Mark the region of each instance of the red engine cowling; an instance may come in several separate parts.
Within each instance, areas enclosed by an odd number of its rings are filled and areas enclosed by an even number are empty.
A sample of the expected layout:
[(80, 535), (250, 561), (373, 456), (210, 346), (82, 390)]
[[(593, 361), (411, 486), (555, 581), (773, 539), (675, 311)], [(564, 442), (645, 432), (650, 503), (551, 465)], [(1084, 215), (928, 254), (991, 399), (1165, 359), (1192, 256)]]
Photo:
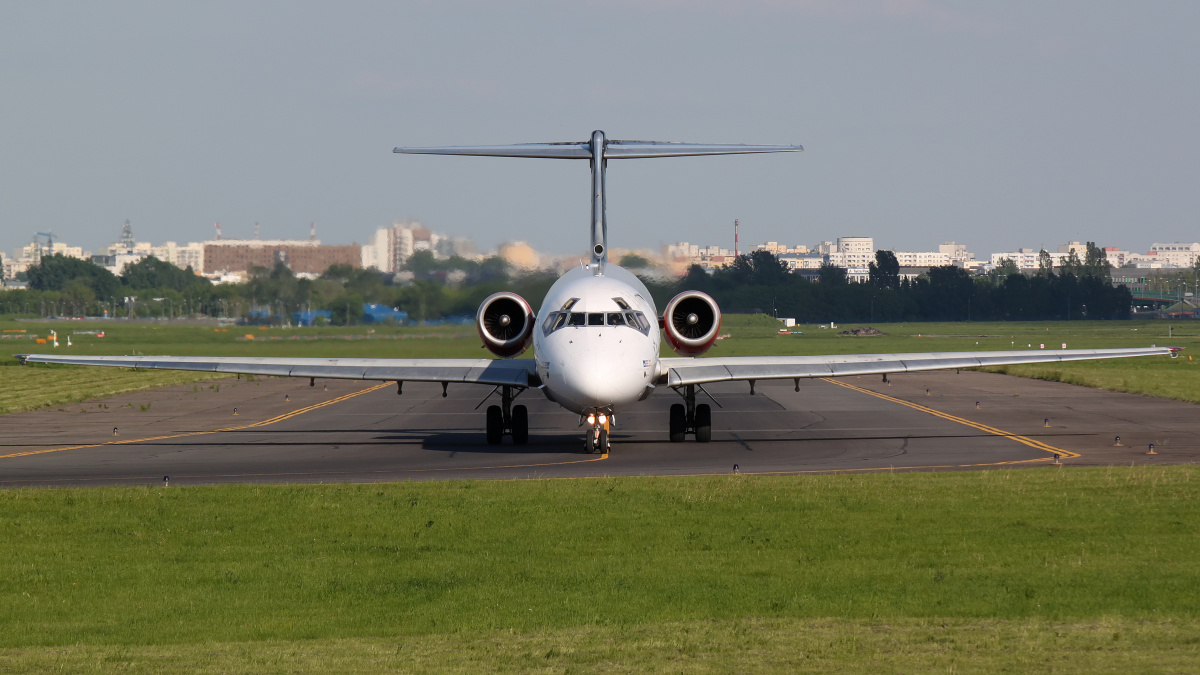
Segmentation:
[(697, 356), (706, 352), (714, 343), (719, 333), (721, 314), (716, 302), (707, 294), (696, 291), (687, 291), (676, 296), (668, 302), (664, 310), (662, 321), (665, 336), (669, 346), (677, 353), (683, 356)]
[(530, 305), (519, 295), (509, 292), (498, 292), (485, 299), (478, 308), (476, 326), (484, 346), (495, 355), (506, 358), (517, 356), (525, 351), (532, 342), (535, 317)]

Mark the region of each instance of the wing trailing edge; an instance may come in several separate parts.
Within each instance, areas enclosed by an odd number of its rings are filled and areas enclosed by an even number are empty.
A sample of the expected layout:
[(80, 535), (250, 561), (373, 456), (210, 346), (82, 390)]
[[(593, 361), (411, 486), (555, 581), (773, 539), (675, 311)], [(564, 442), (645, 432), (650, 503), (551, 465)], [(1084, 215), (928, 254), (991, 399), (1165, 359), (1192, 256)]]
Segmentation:
[(665, 358), (660, 361), (662, 374), (658, 383), (673, 387), (711, 382), (832, 377), (874, 374), (883, 374), (980, 367), (1163, 355), (1175, 355), (1177, 348), (1166, 347), (1149, 348), (954, 352), (805, 356), (680, 358)]

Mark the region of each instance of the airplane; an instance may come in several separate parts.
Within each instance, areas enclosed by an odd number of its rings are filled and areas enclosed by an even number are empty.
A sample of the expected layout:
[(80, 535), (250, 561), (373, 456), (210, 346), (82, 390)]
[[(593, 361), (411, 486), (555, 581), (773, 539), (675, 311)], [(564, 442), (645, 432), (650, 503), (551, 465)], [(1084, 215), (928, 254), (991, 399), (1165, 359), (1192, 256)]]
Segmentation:
[[(617, 415), (666, 387), (683, 399), (670, 407), (667, 426), (670, 442), (684, 442), (689, 435), (702, 444), (712, 439), (712, 410), (696, 398), (708, 383), (746, 380), (753, 395), (756, 381), (791, 379), (799, 392), (799, 380), (805, 378), (897, 373), (1016, 364), (1163, 355), (1177, 356), (1177, 347), (834, 355), (703, 357), (720, 334), (721, 311), (713, 297), (699, 291), (685, 291), (669, 300), (660, 316), (647, 288), (634, 274), (608, 261), (605, 178), (608, 160), (802, 151), (800, 145), (716, 145), (647, 141), (608, 140), (603, 131), (594, 131), (585, 142), (543, 143), (491, 146), (397, 147), (394, 153), (586, 160), (590, 162), (592, 185), (590, 260), (564, 273), (551, 287), (536, 314), (529, 302), (513, 292), (497, 292), (480, 303), (475, 322), (481, 341), (496, 359), (401, 359), (233, 357), (16, 355), (22, 363), (51, 363), (134, 368), (187, 370), (309, 378), (311, 387), (319, 377), (396, 382), (399, 395), (405, 382), (440, 382), (445, 398), (450, 382), (489, 385), (501, 394), (499, 404), (486, 408), (486, 443), (496, 445), (507, 435), (515, 445), (528, 443), (529, 431), (528, 408), (513, 401), (530, 388), (579, 417), (586, 453), (608, 452), (609, 434)], [(660, 358), (660, 338), (679, 356)], [(533, 359), (516, 358), (533, 346)]]

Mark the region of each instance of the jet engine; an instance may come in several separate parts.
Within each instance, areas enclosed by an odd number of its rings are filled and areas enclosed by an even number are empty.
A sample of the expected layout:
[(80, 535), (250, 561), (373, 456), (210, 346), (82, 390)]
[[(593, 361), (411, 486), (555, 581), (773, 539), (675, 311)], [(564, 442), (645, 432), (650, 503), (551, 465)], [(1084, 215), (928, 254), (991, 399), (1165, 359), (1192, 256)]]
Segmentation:
[(716, 302), (707, 294), (696, 291), (687, 291), (676, 296), (667, 303), (663, 313), (662, 322), (666, 339), (670, 347), (677, 353), (683, 356), (698, 356), (706, 352), (714, 343), (719, 333), (721, 314)]
[(477, 313), (476, 326), (484, 346), (495, 355), (506, 358), (517, 356), (525, 351), (532, 342), (535, 317), (530, 305), (519, 295), (509, 292), (498, 292), (486, 298), (480, 306)]

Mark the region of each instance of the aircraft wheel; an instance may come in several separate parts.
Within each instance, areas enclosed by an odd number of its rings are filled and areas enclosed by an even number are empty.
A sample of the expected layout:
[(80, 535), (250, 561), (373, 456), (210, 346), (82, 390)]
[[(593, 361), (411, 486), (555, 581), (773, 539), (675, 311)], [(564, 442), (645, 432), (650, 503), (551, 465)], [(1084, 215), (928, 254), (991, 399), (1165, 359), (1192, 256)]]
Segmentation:
[(599, 433), (599, 436), (597, 444), (597, 451), (601, 453), (608, 452), (610, 448), (609, 441), (609, 435), (607, 431), (602, 428)]
[(705, 404), (700, 404), (696, 406), (696, 442), (706, 443), (711, 440), (711, 409), (709, 405)]
[(500, 406), (488, 406), (486, 413), (486, 437), (488, 445), (497, 445), (501, 443), (503, 432), (503, 416)]
[(528, 414), (526, 406), (521, 405), (517, 405), (512, 408), (512, 438), (514, 443), (520, 445), (526, 444), (528, 440)]
[(669, 433), (670, 441), (674, 443), (684, 442), (686, 434), (686, 414), (684, 404), (674, 404), (670, 406), (669, 429)]
[(591, 454), (595, 452), (595, 435), (593, 429), (589, 428), (585, 433), (584, 442), (584, 453)]

